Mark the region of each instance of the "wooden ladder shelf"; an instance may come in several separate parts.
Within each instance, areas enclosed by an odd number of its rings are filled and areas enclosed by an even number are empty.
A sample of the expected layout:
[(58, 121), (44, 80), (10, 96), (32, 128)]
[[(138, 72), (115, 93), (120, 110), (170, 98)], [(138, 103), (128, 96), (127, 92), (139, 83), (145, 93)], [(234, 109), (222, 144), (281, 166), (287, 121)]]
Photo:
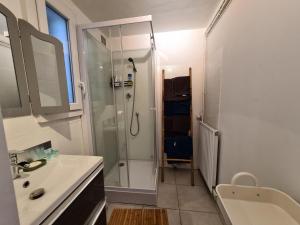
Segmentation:
[[(165, 92), (164, 88), (165, 74), (165, 70), (162, 70), (162, 122), (162, 132), (161, 153), (161, 181), (164, 182), (165, 175), (164, 171), (166, 163), (167, 162), (175, 162), (186, 163), (190, 163), (191, 175), (191, 185), (194, 186), (194, 164), (193, 153), (190, 159), (185, 159), (177, 158), (179, 159), (173, 158), (168, 158), (165, 153)], [(190, 127), (189, 136), (193, 138), (193, 130), (192, 101), (192, 69), (190, 66), (189, 70), (190, 84), (190, 113), (189, 111), (190, 119)]]

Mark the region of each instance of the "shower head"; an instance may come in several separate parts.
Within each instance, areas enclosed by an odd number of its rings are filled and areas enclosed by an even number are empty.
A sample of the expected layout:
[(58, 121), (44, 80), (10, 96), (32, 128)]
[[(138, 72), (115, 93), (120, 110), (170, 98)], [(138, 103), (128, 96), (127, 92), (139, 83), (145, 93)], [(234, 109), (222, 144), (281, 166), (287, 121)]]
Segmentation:
[(137, 70), (135, 66), (135, 64), (133, 58), (129, 57), (131, 58), (128, 58), (128, 60), (131, 64), (132, 62), (133, 67), (133, 71), (136, 72), (137, 72)]

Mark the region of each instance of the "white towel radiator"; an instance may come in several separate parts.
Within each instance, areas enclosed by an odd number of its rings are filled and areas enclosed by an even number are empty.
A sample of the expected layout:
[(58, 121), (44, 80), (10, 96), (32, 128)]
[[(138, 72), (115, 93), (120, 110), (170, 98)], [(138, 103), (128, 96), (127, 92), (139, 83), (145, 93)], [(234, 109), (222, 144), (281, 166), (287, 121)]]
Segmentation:
[(219, 149), (219, 132), (205, 123), (199, 118), (198, 120), (199, 122), (199, 136), (198, 157), (198, 161), (201, 173), (211, 193), (213, 189), (217, 184), (218, 161)]

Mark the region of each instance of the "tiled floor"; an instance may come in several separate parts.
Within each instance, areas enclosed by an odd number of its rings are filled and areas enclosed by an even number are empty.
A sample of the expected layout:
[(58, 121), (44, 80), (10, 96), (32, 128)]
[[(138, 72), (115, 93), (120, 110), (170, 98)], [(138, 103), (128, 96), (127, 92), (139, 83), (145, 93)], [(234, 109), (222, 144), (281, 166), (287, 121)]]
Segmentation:
[[(175, 169), (167, 168), (165, 172), (165, 182), (159, 184), (158, 197), (158, 203), (157, 207), (162, 208), (166, 208), (168, 212), (169, 225), (222, 225), (222, 223), (215, 203), (211, 197), (197, 171), (195, 171), (195, 186), (190, 186), (190, 171), (183, 169)], [(111, 203), (108, 204), (107, 215), (108, 220), (114, 208), (134, 208), (149, 207), (147, 206), (139, 205), (121, 204)]]

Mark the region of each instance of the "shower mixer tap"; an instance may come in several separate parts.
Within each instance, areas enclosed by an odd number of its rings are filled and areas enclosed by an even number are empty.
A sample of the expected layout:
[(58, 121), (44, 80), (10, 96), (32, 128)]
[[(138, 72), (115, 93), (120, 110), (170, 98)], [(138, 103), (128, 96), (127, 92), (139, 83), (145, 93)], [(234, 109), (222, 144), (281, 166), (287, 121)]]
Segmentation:
[(126, 96), (127, 100), (128, 100), (133, 96), (129, 93), (127, 93)]

